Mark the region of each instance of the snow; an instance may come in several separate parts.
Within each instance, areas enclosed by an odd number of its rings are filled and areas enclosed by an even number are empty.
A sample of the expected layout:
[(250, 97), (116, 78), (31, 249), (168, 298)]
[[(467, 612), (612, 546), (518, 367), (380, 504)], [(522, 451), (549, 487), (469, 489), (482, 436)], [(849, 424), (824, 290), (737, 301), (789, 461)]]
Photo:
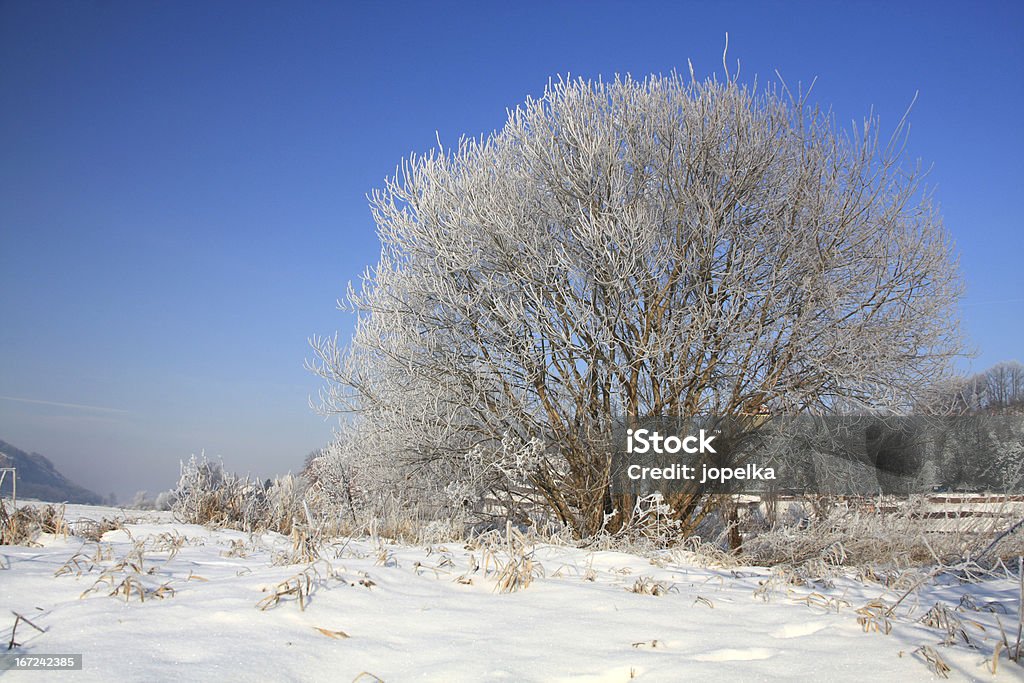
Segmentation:
[[(512, 594), (497, 591), (495, 560), (504, 561), (504, 554), (457, 542), (417, 547), (376, 539), (342, 539), (323, 545), (318, 562), (288, 563), (292, 539), (274, 533), (254, 535), (172, 522), (166, 513), (127, 512), (134, 522), (105, 534), (99, 544), (76, 537), (43, 537), (41, 547), (0, 546), (0, 615), (10, 615), (3, 637), (6, 642), (17, 611), (45, 630), (42, 634), (23, 624), (16, 631), (19, 654), (84, 654), (82, 672), (7, 671), (7, 680), (143, 681), (164, 680), (353, 680), (364, 672), (388, 681), (629, 681), (827, 679), (831, 681), (930, 680), (935, 676), (915, 650), (930, 644), (950, 666), (953, 679), (1023, 680), (1021, 667), (1002, 658), (995, 677), (987, 666), (1001, 623), (1014, 643), (1020, 592), (1016, 578), (1007, 577), (962, 584), (948, 579), (930, 581), (908, 595), (891, 616), (892, 633), (864, 632), (857, 610), (880, 598), (893, 604), (910, 586), (887, 586), (850, 575), (800, 585), (767, 568), (719, 568), (702, 566), (694, 556), (679, 551), (652, 559), (626, 553), (541, 544), (531, 547), (538, 574), (529, 586)], [(956, 612), (976, 648), (940, 645), (947, 631), (928, 626), (920, 620), (939, 601), (954, 609), (964, 601), (976, 608)], [(302, 610), (294, 593), (263, 610), (257, 607), (277, 585), (298, 575), (309, 591)], [(127, 514), (115, 509), (69, 506), (68, 517), (94, 519)], [(126, 576), (140, 582), (146, 598), (108, 595)], [(631, 592), (636, 585), (662, 588), (660, 596)]]

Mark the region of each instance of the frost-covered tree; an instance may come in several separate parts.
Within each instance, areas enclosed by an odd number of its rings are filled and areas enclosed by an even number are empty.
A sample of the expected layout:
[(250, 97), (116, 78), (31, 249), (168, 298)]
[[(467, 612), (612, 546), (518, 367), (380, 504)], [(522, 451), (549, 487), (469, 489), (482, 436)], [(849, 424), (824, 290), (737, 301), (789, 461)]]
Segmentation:
[(987, 406), (991, 408), (1006, 408), (1024, 405), (1024, 365), (1016, 361), (998, 363), (979, 377), (979, 381), (983, 386), (983, 392), (986, 398)]
[[(407, 159), (370, 201), (382, 245), (380, 261), (347, 296), (359, 319), (350, 345), (333, 338), (314, 338), (314, 369), (328, 381), (322, 402), (327, 411), (350, 413), (351, 446), (386, 469), (486, 491), (497, 486), (537, 493), (556, 516), (585, 536), (617, 516), (620, 524), (633, 506), (609, 495), (612, 426), (655, 416), (743, 416), (829, 410), (836, 405), (897, 408), (909, 405), (921, 387), (944, 377), (961, 346), (955, 307), (962, 290), (951, 243), (921, 183), (921, 169), (904, 164), (905, 123), (890, 137), (880, 137), (875, 119), (844, 133), (831, 118), (782, 86), (745, 86), (733, 78), (698, 81), (691, 74), (608, 81), (561, 80), (510, 113), (502, 131)], [(669, 501), (683, 520), (700, 508), (703, 491)]]
[(1017, 361), (1003, 361), (979, 373), (964, 377), (956, 377), (935, 386), (933, 391), (928, 393), (919, 407), (922, 411), (940, 414), (999, 413), (1024, 413), (1024, 365)]
[(151, 510), (155, 508), (154, 502), (150, 497), (147, 491), (143, 490), (137, 491), (127, 507), (131, 509), (142, 510)]

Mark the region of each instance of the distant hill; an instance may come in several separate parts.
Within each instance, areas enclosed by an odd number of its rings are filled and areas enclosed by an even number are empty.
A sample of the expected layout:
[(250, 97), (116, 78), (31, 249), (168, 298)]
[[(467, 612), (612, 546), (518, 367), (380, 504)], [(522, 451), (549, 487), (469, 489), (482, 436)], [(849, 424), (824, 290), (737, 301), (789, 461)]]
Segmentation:
[[(38, 453), (27, 453), (10, 444), (0, 440), (0, 467), (14, 467), (17, 471), (17, 494), (19, 498), (33, 498), (53, 502), (66, 502), (88, 504), (99, 504), (103, 502), (101, 496), (70, 481), (56, 469), (49, 459)], [(2, 494), (6, 499), (10, 495), (9, 480), (4, 482)]]

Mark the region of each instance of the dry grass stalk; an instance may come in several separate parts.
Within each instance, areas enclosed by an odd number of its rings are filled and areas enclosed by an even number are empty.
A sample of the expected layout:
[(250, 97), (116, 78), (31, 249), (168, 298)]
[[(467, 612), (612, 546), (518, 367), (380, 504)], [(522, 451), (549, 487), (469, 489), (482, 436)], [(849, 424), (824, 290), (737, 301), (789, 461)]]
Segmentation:
[(98, 591), (102, 585), (106, 584), (111, 589), (107, 595), (112, 598), (123, 594), (126, 603), (130, 601), (133, 595), (137, 597), (141, 603), (148, 597), (161, 599), (174, 596), (175, 592), (168, 581), (154, 588), (147, 587), (143, 582), (141, 574), (133, 572), (127, 573), (120, 577), (113, 571), (109, 570), (101, 575), (91, 587), (87, 589), (80, 595), (80, 599), (85, 597), (91, 593)]
[(1007, 611), (1004, 605), (997, 601), (989, 601), (979, 605), (970, 594), (964, 594), (961, 598), (957, 610), (960, 611), (987, 612), (992, 613), (1006, 613)]
[[(495, 590), (504, 593), (509, 593), (529, 587), (533, 580), (544, 576), (544, 567), (533, 559), (532, 545), (523, 534), (507, 523), (506, 532), (503, 544), (500, 536), (480, 536), (480, 542), (486, 545), (482, 549), (484, 576), (488, 574), (493, 563), (496, 583)], [(501, 556), (506, 556), (508, 560), (502, 561)]]
[[(817, 572), (811, 572), (808, 567), (777, 566), (772, 568), (770, 576), (766, 579), (758, 581), (758, 587), (754, 592), (754, 597), (759, 597), (766, 602), (770, 601), (771, 596), (778, 591), (785, 588), (788, 595), (791, 591), (788, 587), (793, 586), (803, 587), (819, 585), (829, 588), (833, 587), (830, 579), (824, 578)], [(804, 596), (797, 599), (803, 601)]]
[(543, 567), (529, 556), (522, 556), (513, 558), (503, 566), (496, 578), (497, 583), (496, 588), (500, 593), (509, 593), (529, 587), (533, 580), (543, 576)]
[(805, 603), (808, 607), (817, 607), (822, 608), (830, 612), (834, 610), (838, 614), (843, 607), (850, 607), (850, 603), (844, 599), (826, 595), (816, 592), (812, 592), (798, 600)]
[(55, 572), (55, 577), (74, 573), (77, 577), (90, 572), (98, 566), (113, 559), (113, 552), (111, 547), (97, 543), (94, 551), (91, 555), (86, 553), (84, 546), (70, 558)]
[[(271, 589), (263, 589), (271, 591), (269, 595), (259, 601), (255, 606), (263, 612), (277, 605), (284, 598), (291, 596), (297, 598), (300, 610), (304, 611), (311, 595), (318, 586), (322, 585), (325, 579), (316, 566), (317, 561), (307, 566), (304, 570), (277, 584)], [(320, 560), (325, 563), (328, 575), (333, 576), (333, 570), (326, 561)]]
[(353, 679), (352, 683), (356, 683), (365, 679), (367, 683), (385, 683), (384, 680), (375, 675), (371, 673), (366, 671), (362, 671)]
[[(151, 577), (159, 571), (156, 565), (145, 567), (145, 540), (134, 541), (131, 548), (125, 556), (105, 569), (91, 586), (80, 594), (80, 599), (100, 590), (104, 586), (110, 589), (107, 595), (111, 597), (124, 596), (126, 603), (135, 595), (142, 603), (148, 598), (162, 599), (174, 596), (176, 591), (168, 581), (156, 586), (147, 585), (153, 583)], [(85, 556), (80, 552), (75, 555), (58, 570), (58, 575), (76, 572), (81, 575), (84, 564), (81, 559)], [(91, 563), (83, 572), (90, 572), (105, 559), (110, 559), (109, 548), (105, 550), (97, 543), (96, 561)]]
[(78, 551), (71, 557), (59, 568), (55, 571), (54, 576), (58, 577), (69, 574), (73, 574), (79, 576), (92, 570), (96, 565), (82, 551)]
[(319, 627), (314, 627), (317, 631), (324, 635), (333, 639), (347, 639), (351, 637), (343, 631), (339, 630), (331, 630)]
[(419, 561), (414, 561), (413, 566), (414, 571), (417, 575), (421, 575), (425, 572), (432, 572), (435, 578), (440, 578), (441, 573), (449, 575), (452, 573), (440, 567), (434, 567), (425, 564)]
[(948, 664), (944, 661), (936, 650), (930, 646), (926, 645), (922, 645), (913, 652), (921, 657), (933, 672), (937, 675), (948, 679), (951, 669)]
[(659, 647), (659, 641), (655, 639), (651, 641), (641, 641), (635, 642), (631, 644), (633, 648), (638, 649), (642, 647), (648, 647), (655, 648)]
[(171, 597), (175, 594), (175, 590), (167, 582), (154, 589), (149, 589), (141, 582), (137, 576), (132, 575), (128, 575), (123, 578), (121, 582), (114, 586), (108, 595), (112, 597), (124, 594), (126, 604), (129, 602), (133, 594), (137, 596), (140, 602), (144, 602), (147, 596), (162, 599), (166, 597)]
[(920, 620), (924, 625), (944, 632), (943, 645), (955, 645), (958, 639), (968, 646), (974, 647), (975, 643), (968, 634), (966, 627), (970, 626), (982, 632), (986, 630), (983, 625), (975, 621), (961, 618), (956, 612), (937, 602)]
[(382, 543), (378, 545), (375, 563), (376, 566), (392, 567), (397, 567), (398, 563), (392, 550), (387, 549)]
[(663, 582), (653, 580), (651, 577), (643, 576), (638, 578), (630, 588), (626, 589), (632, 593), (656, 596), (661, 596), (673, 591), (679, 592), (674, 586)]
[(990, 665), (991, 673), (995, 676), (998, 672), (998, 663), (1000, 654), (1003, 647), (1003, 641), (997, 641), (990, 659)]
[(292, 548), (290, 558), (291, 564), (310, 563), (318, 559), (320, 554), (319, 551), (320, 541), (319, 534), (310, 531), (309, 528), (298, 525), (293, 525), (291, 534), (292, 540)]
[(188, 541), (187, 537), (180, 534), (175, 530), (168, 532), (163, 532), (156, 536), (150, 539), (150, 552), (163, 553), (168, 553), (164, 563), (170, 562), (179, 553), (181, 549)]
[(235, 558), (243, 558), (247, 556), (249, 552), (247, 545), (242, 539), (233, 539), (230, 544), (229, 549), (220, 552), (221, 557)]
[(892, 629), (892, 624), (889, 618), (892, 608), (880, 599), (871, 601), (862, 607), (855, 610), (858, 615), (857, 620), (865, 633), (874, 632), (879, 632), (887, 635), (891, 633)]

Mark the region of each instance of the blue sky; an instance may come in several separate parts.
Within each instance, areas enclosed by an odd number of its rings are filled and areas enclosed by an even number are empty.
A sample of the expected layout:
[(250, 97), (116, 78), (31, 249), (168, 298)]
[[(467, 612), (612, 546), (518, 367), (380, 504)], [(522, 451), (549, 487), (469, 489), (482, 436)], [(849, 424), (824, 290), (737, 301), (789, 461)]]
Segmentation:
[(772, 78), (776, 68), (790, 84), (818, 79), (812, 100), (833, 109), (841, 122), (862, 118), (873, 104), (885, 127), (894, 126), (917, 91), (909, 153), (935, 165), (930, 178), (960, 252), (968, 291), (963, 312), (966, 330), (979, 354), (966, 368), (1024, 356), (1024, 240), (1019, 205), (1024, 179), (1024, 4), (1007, 2), (429, 3), (51, 2), (0, 2), (0, 439), (49, 455), (70, 477), (101, 493), (167, 489), (176, 479), (178, 461), (204, 449), (233, 469), (263, 477), (299, 467), (306, 453), (329, 440), (333, 424), (311, 413), (306, 400), (320, 385), (303, 368), (309, 335), (351, 331), (352, 319), (333, 308), (347, 283), (378, 258), (378, 246), (365, 198), (409, 153), (501, 128), (506, 112), (560, 73), (593, 77), (685, 70), (690, 57), (699, 76), (720, 69), (724, 33), (730, 36), (730, 61), (741, 60), (743, 78)]

